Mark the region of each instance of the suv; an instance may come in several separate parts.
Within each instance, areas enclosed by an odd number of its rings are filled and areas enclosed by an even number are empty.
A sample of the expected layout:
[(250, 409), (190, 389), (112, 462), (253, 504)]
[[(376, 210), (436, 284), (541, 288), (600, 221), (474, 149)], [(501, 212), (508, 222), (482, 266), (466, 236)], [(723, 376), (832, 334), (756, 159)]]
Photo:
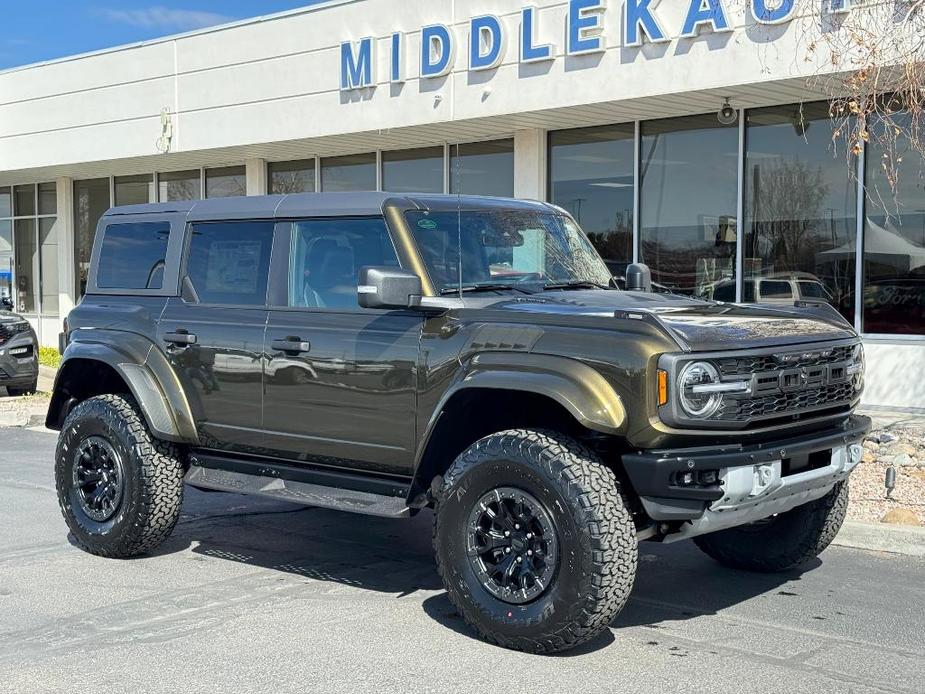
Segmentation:
[(85, 298), (68, 318), (65, 352), (46, 421), (60, 433), (55, 468), (60, 507), (78, 545), (97, 556), (128, 557), (152, 551), (173, 531), (184, 486), (260, 495), (307, 505), (400, 519), (433, 507), (435, 560), (452, 603), (482, 637), (506, 647), (537, 652), (566, 650), (597, 635), (622, 610), (635, 580), (638, 541), (674, 542), (690, 538), (722, 565), (758, 571), (785, 571), (809, 561), (830, 543), (846, 515), (848, 475), (858, 463), (870, 420), (853, 414), (863, 388), (863, 349), (851, 327), (827, 306), (747, 307), (652, 293), (644, 265), (628, 269), (628, 292), (615, 288), (606, 266), (570, 215), (546, 203), (475, 197), (338, 193), (203, 200), (111, 209), (99, 223)]
[(24, 318), (6, 309), (6, 302), (0, 304), (0, 388), (6, 387), (8, 395), (16, 397), (35, 393), (37, 389), (38, 373), (38, 343), (36, 335), (30, 323)]

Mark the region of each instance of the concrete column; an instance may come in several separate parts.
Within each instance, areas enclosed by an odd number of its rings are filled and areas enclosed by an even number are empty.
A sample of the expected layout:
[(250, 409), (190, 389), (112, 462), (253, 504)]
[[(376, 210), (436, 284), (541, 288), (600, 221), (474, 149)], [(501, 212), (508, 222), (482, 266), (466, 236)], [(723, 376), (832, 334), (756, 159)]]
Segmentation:
[(76, 304), (77, 298), (77, 284), (75, 272), (76, 263), (75, 220), (74, 213), (73, 180), (69, 178), (58, 178), (56, 182), (57, 204), (57, 217), (58, 265), (57, 269), (59, 286), (59, 303), (60, 317), (64, 318)]
[(246, 161), (246, 184), (248, 196), (255, 196), (266, 195), (268, 191), (267, 178), (267, 168), (266, 161), (262, 159), (250, 159)]
[(514, 191), (517, 198), (531, 199), (545, 201), (547, 197), (547, 131), (540, 129), (529, 129), (514, 132), (514, 151)]

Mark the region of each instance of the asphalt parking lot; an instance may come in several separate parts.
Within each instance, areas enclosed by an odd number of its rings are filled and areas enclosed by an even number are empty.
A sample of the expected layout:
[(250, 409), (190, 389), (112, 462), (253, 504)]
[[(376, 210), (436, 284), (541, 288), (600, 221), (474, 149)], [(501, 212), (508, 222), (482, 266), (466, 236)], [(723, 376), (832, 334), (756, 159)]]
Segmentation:
[(545, 657), (508, 652), (477, 641), (449, 605), (435, 572), (430, 549), (430, 513), (408, 522), (367, 518), (230, 495), (188, 491), (176, 535), (155, 556), (129, 561), (103, 560), (71, 547), (56, 501), (51, 470), (55, 435), (42, 431), (0, 428), (0, 692), (114, 691), (177, 692), (393, 691), (636, 692), (925, 692), (924, 559), (832, 547), (802, 575), (760, 576), (720, 568), (689, 544), (666, 546), (642, 544), (639, 576), (629, 606), (603, 637), (568, 655)]

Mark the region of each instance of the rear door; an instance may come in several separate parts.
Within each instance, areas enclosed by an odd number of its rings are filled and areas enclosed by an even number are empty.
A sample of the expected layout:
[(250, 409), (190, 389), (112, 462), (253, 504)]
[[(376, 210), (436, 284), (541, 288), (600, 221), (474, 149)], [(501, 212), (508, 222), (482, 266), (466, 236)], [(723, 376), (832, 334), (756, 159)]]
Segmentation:
[(423, 318), (420, 312), (362, 309), (357, 302), (358, 270), (364, 266), (400, 266), (384, 220), (380, 217), (295, 220), (278, 226), (277, 249), (288, 248), (274, 264), (271, 306), (264, 350), (266, 354), (264, 424), (266, 445), (278, 456), (302, 461), (410, 475), (414, 450), (417, 367)]
[(208, 448), (242, 452), (260, 452), (263, 342), (267, 319), (267, 291), (274, 223), (270, 221), (240, 221), (194, 222), (189, 226), (181, 296), (169, 300), (159, 323), (157, 338), (187, 393), (203, 445)]

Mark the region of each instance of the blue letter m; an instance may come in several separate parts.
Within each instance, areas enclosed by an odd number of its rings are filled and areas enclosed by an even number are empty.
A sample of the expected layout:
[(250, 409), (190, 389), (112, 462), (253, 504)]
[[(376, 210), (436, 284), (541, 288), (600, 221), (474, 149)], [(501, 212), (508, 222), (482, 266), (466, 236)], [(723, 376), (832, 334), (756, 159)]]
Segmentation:
[(347, 90), (374, 86), (373, 75), (373, 52), (374, 38), (368, 37), (359, 41), (357, 52), (354, 53), (353, 42), (342, 42), (341, 47), (341, 90)]

